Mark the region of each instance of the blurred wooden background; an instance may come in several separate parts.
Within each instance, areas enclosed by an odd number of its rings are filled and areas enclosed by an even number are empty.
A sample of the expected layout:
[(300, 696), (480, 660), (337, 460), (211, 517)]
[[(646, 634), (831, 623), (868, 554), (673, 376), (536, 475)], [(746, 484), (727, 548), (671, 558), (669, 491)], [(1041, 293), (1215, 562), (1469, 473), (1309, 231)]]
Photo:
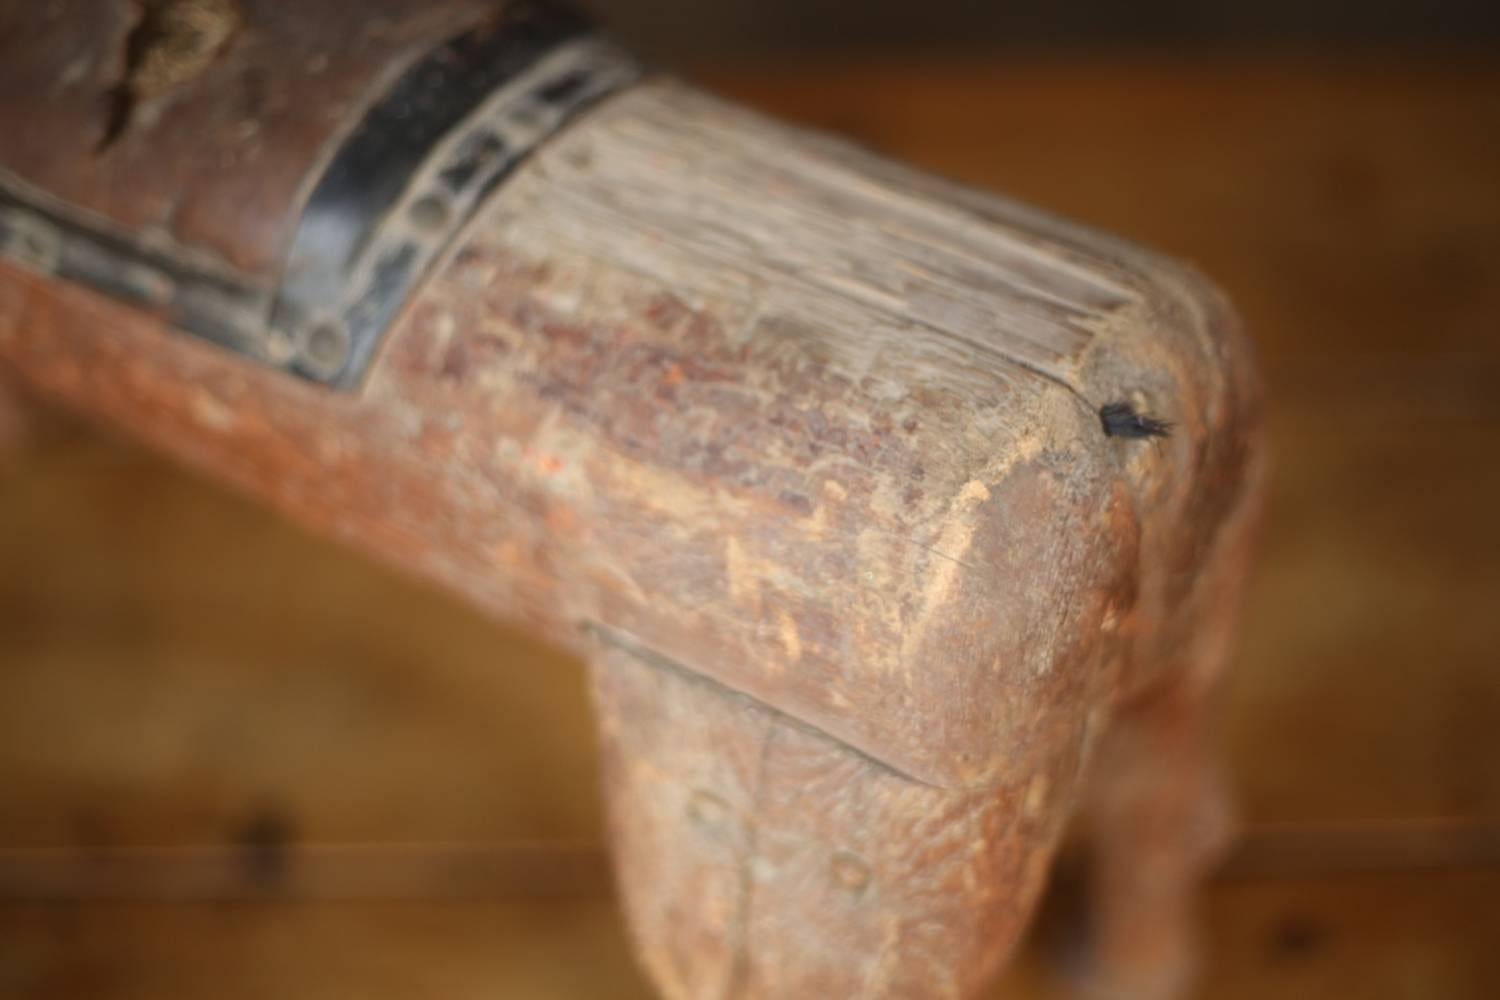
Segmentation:
[(1472, 47), (1500, 40), (1500, 7), (1491, 0), (1242, 0), (926, 0), (622, 0), (583, 0), (640, 53), (678, 63), (683, 60), (872, 49), (907, 52), (963, 49), (987, 52), (1134, 44), (1228, 48), (1248, 45), (1309, 46), (1434, 43)]
[[(1500, 290), (1500, 70), (1473, 59), (973, 57), (959, 60), (788, 61), (701, 74), (706, 83), (778, 114), (850, 134), (886, 152), (1145, 241), (1195, 261), (1231, 291), (1259, 342), (1273, 393), (1277, 466), (1271, 517), (1226, 717), (1225, 739), (1247, 835), (1205, 900), (1206, 997), (1489, 998), (1500, 994)], [(590, 728), (579, 667), (97, 432), (42, 414), (0, 464), (0, 998), (629, 998), (649, 995), (630, 961), (600, 855)], [(1043, 934), (997, 988), (997, 997), (1058, 996), (1058, 969)]]

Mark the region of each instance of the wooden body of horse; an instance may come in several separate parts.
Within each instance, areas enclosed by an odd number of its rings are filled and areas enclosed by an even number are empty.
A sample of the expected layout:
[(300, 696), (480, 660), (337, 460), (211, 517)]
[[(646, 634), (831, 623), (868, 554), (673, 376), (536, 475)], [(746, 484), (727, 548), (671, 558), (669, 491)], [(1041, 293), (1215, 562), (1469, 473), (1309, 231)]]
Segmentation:
[[(944, 184), (635, 71), (593, 36), (476, 2), (327, 2), (309, 10), (247, 0), (28, 4), (0, 40), (0, 128), (0, 369), (45, 396), (127, 431), (325, 531), (579, 652), (592, 666), (619, 880), (642, 961), (668, 997), (967, 997), (976, 991), (1018, 937), (1069, 814), (1086, 809), (1097, 832), (1096, 985), (1110, 995), (1169, 996), (1186, 971), (1189, 888), (1225, 826), (1202, 741), (1255, 522), (1260, 468), (1257, 383), (1233, 317), (1214, 291), (1177, 263), (1004, 201)], [(375, 146), (384, 192), (333, 186), (345, 155), (383, 115), (444, 118), (399, 172), (402, 130)], [(485, 58), (507, 71), (454, 96), (452, 65), (510, 33), (521, 40)], [(1107, 433), (1099, 411), (1112, 403), (1171, 422), (1166, 438)], [(309, 250), (355, 227), (334, 267)], [(381, 323), (358, 310), (396, 286)], [(402, 251), (418, 262), (387, 282)], [(461, 169), (495, 174), (477, 189)]]

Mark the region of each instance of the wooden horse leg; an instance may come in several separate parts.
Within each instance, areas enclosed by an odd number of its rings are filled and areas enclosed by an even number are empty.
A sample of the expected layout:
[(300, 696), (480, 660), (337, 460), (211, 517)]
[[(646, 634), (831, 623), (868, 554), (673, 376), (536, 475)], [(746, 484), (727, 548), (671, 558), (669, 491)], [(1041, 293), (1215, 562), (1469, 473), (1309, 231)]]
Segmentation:
[(1113, 1000), (1152, 1000), (1183, 995), (1193, 969), (1192, 893), (1229, 838), (1229, 812), (1211, 752), (1213, 703), (1229, 650), (1258, 514), (1259, 489), (1249, 484), (1171, 620), (1143, 623), (1135, 655), (1147, 671), (1120, 702), (1098, 689), (1079, 689), (1066, 715), (1082, 722), (1057, 751), (1011, 771), (1006, 783), (948, 790), (917, 781), (753, 699), (740, 695), (618, 634), (596, 629), (591, 664), (617, 875), (638, 954), (668, 1000), (755, 1000), (759, 998), (963, 998), (975, 996), (1012, 949), (1035, 903), (1069, 812), (1081, 807), (1094, 826), (1093, 958), (1088, 993)]
[(1085, 805), (1092, 827), (1091, 964), (1084, 993), (1091, 997), (1127, 1000), (1155, 1000), (1183, 995), (1196, 969), (1194, 902), (1200, 883), (1227, 847), (1232, 835), (1232, 809), (1213, 746), (1217, 697), (1243, 588), (1256, 513), (1252, 500), (1226, 528), (1224, 546), (1200, 578), (1200, 599), (1191, 605), (1188, 626), (1179, 634), (1182, 648), (1172, 651), (1166, 680), (1120, 707), (1095, 756)]
[(1092, 963), (1084, 992), (1088, 997), (1151, 1000), (1181, 996), (1196, 969), (1193, 900), (1200, 881), (1227, 844), (1231, 827), (1228, 799), (1209, 753), (1210, 697), (1176, 685), (1125, 709), (1101, 744), (1089, 808), (1094, 824), (1091, 932)]
[(1064, 788), (1078, 768), (1076, 754), (1061, 754), (1020, 786), (948, 792), (905, 777), (780, 713), (618, 640), (602, 642), (591, 664), (617, 875), (638, 954), (660, 991), (671, 1000), (746, 1000), (750, 998), (957, 998), (973, 996), (1011, 949), (1040, 890), (1056, 838), (1059, 812), (1048, 790)]

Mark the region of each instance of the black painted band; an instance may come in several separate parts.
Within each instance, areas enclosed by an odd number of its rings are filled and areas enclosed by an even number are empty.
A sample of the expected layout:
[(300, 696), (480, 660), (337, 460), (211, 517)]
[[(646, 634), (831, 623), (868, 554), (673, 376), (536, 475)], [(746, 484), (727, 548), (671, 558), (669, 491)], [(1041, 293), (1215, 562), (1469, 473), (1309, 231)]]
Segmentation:
[(167, 253), (156, 253), (98, 227), (65, 218), (0, 175), (0, 256), (153, 311), (173, 326), (265, 364), (343, 390), (358, 385), (390, 324), (429, 266), (482, 202), (537, 146), (586, 108), (634, 81), (640, 72), (631, 57), (591, 34), (587, 20), (565, 5), (517, 4), (499, 20), (452, 38), (409, 67), (367, 111), (322, 172), (301, 214), (275, 291), (206, 271)]

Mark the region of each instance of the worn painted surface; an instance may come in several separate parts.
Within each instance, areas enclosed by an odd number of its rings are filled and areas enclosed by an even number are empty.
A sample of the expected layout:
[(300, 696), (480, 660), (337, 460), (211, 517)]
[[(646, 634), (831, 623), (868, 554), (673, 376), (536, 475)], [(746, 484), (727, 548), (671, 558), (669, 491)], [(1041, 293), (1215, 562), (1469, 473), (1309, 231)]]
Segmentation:
[[(968, 996), (1009, 949), (1039, 888), (1062, 820), (1085, 797), (1105, 816), (1103, 977), (1160, 996), (1181, 978), (1187, 888), (1215, 838), (1176, 818), (1214, 812), (1201, 746), (1203, 706), (1223, 657), (1255, 512), (1257, 409), (1253, 375), (1233, 319), (1213, 290), (1178, 265), (999, 200), (954, 188), (663, 82), (615, 98), (551, 144), (496, 194), (408, 309), (360, 393), (338, 396), (250, 368), (109, 302), (9, 267), (0, 268), (0, 359), (38, 389), (140, 436), (289, 512), (592, 657), (619, 871), (640, 953), (666, 996)], [(1173, 423), (1170, 439), (1138, 443), (1104, 436), (1097, 409), (1120, 399)], [(1107, 788), (1146, 790), (1116, 797), (1087, 787), (1088, 763), (1101, 740), (1126, 740)], [(1127, 873), (1146, 849), (1173, 860), (1148, 887)], [(1142, 779), (1171, 759), (1188, 768), (1167, 781)]]
[(259, 280), (272, 281), (313, 171), (323, 161), (330, 137), (351, 126), (377, 89), (428, 48), (503, 8), (502, 0), (322, 0), (315, 4), (257, 0), (9, 0), (0, 6), (0, 94), (0, 130), (6, 135), (0, 167), (78, 215), (103, 222), (142, 244), (188, 256), (202, 266)]

